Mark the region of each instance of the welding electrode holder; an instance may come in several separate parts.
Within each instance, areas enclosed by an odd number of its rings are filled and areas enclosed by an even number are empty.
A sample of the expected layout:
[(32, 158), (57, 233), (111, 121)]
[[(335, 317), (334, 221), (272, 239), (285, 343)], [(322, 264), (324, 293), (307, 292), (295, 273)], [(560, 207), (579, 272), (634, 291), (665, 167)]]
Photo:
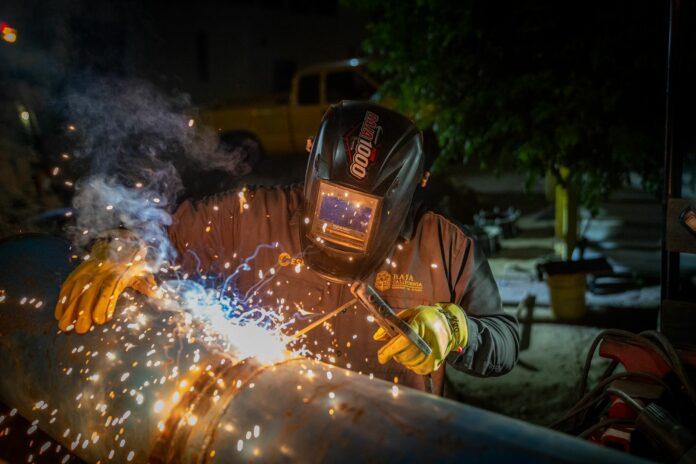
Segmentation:
[(418, 334), (409, 324), (397, 316), (393, 310), (370, 285), (364, 283), (356, 280), (351, 286), (351, 291), (355, 296), (371, 314), (391, 338), (399, 334), (404, 336), (417, 347), (428, 357), (432, 353), (432, 349)]
[[(391, 338), (399, 334), (403, 335), (423, 353), (428, 356), (432, 353), (432, 349), (413, 329), (410, 325), (396, 315), (393, 310), (370, 285), (360, 281), (355, 281), (351, 286), (351, 291), (362, 304), (375, 318), (377, 322), (387, 333)], [(425, 375), (425, 388), (428, 393), (434, 393), (432, 375)]]

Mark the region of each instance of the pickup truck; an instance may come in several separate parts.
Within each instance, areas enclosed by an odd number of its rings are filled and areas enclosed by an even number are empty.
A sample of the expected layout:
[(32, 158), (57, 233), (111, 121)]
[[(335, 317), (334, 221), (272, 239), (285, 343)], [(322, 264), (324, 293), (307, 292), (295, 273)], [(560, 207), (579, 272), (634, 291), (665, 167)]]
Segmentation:
[(290, 88), (290, 92), (285, 101), (278, 102), (268, 101), (256, 101), (250, 104), (223, 106), (203, 110), (200, 115), (201, 122), (218, 131), (222, 142), (231, 147), (247, 141), (252, 141), (259, 145), (261, 154), (271, 156), (304, 153), (307, 138), (313, 136), (318, 128), (321, 118), (329, 105), (344, 100), (367, 100), (375, 94), (378, 85), (365, 71), (365, 60), (354, 58), (343, 61), (319, 64), (301, 69), (293, 77)]

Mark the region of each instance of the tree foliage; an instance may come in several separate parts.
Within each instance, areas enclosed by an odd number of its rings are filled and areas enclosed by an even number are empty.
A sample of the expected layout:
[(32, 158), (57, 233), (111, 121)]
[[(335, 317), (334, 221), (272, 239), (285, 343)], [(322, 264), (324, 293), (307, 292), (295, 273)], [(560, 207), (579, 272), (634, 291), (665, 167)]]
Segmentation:
[(365, 50), (373, 58), (372, 69), (385, 79), (384, 92), (394, 98), (399, 109), (411, 115), (422, 126), (433, 126), (443, 153), (435, 169), (475, 159), (488, 169), (521, 169), (532, 180), (563, 166), (570, 168), (571, 181), (581, 186), (581, 199), (591, 206), (613, 189), (625, 183), (631, 173), (638, 173), (649, 185), (658, 179), (663, 137), (666, 30), (665, 2), (634, 2), (623, 0), (592, 2), (454, 0), (354, 0), (350, 3), (362, 10), (368, 20)]

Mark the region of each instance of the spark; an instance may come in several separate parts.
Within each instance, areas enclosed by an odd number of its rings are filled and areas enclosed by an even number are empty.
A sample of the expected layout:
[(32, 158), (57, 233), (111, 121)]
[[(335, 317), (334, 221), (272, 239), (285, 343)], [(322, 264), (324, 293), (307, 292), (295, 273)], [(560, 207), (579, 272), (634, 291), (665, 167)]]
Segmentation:
[(399, 392), (399, 388), (397, 385), (393, 385), (391, 388), (391, 393), (394, 398), (398, 397)]
[[(230, 285), (230, 277), (237, 276), (235, 271), (225, 282), (221, 291), (204, 287), (191, 280), (168, 281), (162, 284), (163, 298), (160, 302), (170, 308), (178, 308), (191, 316), (191, 322), (204, 322), (203, 341), (222, 344), (227, 350), (241, 358), (256, 357), (261, 363), (270, 364), (286, 359), (289, 354), (286, 346), (292, 341), (291, 337), (283, 334), (282, 330), (287, 324), (280, 319), (278, 312), (275, 308), (252, 305), (235, 292), (228, 293), (223, 291)], [(197, 363), (200, 354), (194, 354)]]

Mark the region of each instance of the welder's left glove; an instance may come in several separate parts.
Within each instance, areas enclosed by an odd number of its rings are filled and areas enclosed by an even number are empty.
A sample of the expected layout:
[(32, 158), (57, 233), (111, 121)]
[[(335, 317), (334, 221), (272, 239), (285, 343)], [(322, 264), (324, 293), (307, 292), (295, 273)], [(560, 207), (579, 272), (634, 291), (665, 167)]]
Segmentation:
[[(400, 312), (398, 316), (408, 322), (414, 329), (432, 349), (432, 353), (428, 356), (423, 353), (403, 335), (398, 335), (387, 342), (378, 352), (378, 359), (381, 364), (386, 364), (391, 358), (418, 374), (425, 375), (437, 370), (442, 364), (449, 353), (454, 350), (462, 349), (467, 345), (468, 332), (465, 312), (458, 305), (447, 303), (439, 303), (434, 306), (420, 306)], [(373, 338), (378, 341), (384, 341), (388, 339), (386, 332), (381, 328), (374, 333)]]

